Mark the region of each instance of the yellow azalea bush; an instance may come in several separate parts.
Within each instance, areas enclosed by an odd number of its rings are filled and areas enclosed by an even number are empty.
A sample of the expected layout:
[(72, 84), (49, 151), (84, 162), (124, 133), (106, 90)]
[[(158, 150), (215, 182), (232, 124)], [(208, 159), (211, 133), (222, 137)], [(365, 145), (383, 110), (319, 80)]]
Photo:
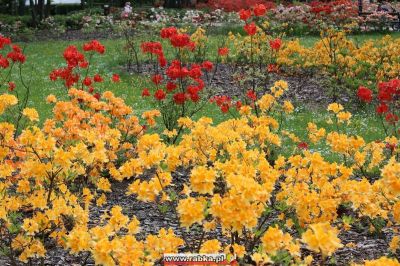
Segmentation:
[(320, 33), (322, 38), (310, 48), (301, 45), (298, 39), (285, 42), (279, 51), (277, 61), (278, 65), (282, 67), (291, 68), (295, 70), (314, 69), (324, 74), (334, 82), (334, 86), (336, 93), (340, 87), (353, 90), (357, 88), (361, 85), (366, 86), (373, 84), (379, 81), (384, 81), (397, 78), (400, 67), (400, 61), (397, 55), (400, 48), (400, 40), (387, 35), (377, 40), (369, 40), (361, 43), (351, 40), (346, 36), (346, 32), (332, 29), (328, 29)]

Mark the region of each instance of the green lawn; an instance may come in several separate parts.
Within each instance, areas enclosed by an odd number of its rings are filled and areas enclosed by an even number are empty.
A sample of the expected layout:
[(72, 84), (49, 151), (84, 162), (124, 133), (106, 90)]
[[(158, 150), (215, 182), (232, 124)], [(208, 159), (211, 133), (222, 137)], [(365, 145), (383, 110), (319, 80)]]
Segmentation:
[[(56, 41), (38, 42), (23, 44), (27, 57), (27, 61), (24, 67), (25, 76), (31, 87), (32, 95), (28, 106), (35, 107), (39, 112), (42, 123), (51, 113), (51, 105), (46, 104), (45, 99), (48, 94), (54, 94), (60, 98), (65, 98), (66, 91), (60, 82), (53, 82), (49, 80), (49, 74), (53, 68), (62, 66), (64, 62), (62, 55), (63, 50), (69, 45), (75, 45), (80, 46), (85, 42), (79, 41), (74, 42)], [(102, 91), (109, 90), (113, 91), (117, 96), (124, 98), (127, 103), (132, 106), (138, 114), (145, 110), (153, 108), (148, 103), (142, 100), (140, 95), (143, 88), (149, 85), (148, 80), (142, 76), (127, 74), (123, 68), (126, 56), (122, 49), (125, 40), (120, 39), (118, 40), (101, 40), (106, 47), (106, 53), (103, 55), (95, 55), (93, 63), (96, 68), (95, 71), (106, 77), (106, 81), (101, 88)], [(286, 128), (296, 133), (301, 137), (305, 137), (305, 128), (308, 122), (313, 121), (320, 125), (326, 125), (327, 112), (319, 110), (308, 110), (301, 106), (296, 106), (295, 114), (289, 118)], [(368, 140), (382, 138), (383, 134), (382, 130), (376, 126), (377, 122), (375, 118), (369, 114), (373, 110), (367, 111), (363, 110), (353, 115), (352, 123), (347, 129), (349, 133), (357, 134), (361, 133)], [(224, 115), (214, 106), (208, 104), (202, 111), (199, 116), (205, 115), (213, 118), (215, 122), (219, 122), (229, 117)], [(350, 37), (361, 42), (373, 38), (379, 38), (383, 36), (379, 34), (371, 34), (367, 35), (359, 35)], [(211, 36), (209, 43), (210, 50), (215, 49), (223, 36)], [(306, 45), (311, 45), (319, 39), (316, 37), (301, 37), (301, 42)], [(121, 77), (121, 82), (116, 84), (110, 82), (110, 78), (113, 73), (118, 73)], [(394, 33), (396, 37), (400, 36), (398, 33)], [(170, 51), (166, 51), (167, 56)], [(19, 83), (17, 82), (17, 90)]]

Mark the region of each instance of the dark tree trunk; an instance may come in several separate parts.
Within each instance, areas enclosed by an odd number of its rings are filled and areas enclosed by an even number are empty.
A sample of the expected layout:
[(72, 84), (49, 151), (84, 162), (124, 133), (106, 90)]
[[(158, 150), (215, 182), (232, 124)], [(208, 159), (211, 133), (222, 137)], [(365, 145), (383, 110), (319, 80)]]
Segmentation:
[(46, 6), (45, 15), (46, 18), (50, 16), (51, 14), (51, 0), (47, 0)]
[(35, 4), (33, 0), (29, 0), (31, 12), (32, 18), (32, 23), (35, 28), (37, 25), (37, 19), (36, 8)]
[(19, 0), (18, 3), (19, 1), (18, 10), (18, 15), (22, 16), (25, 15), (25, 0)]
[(39, 18), (39, 22), (43, 20), (44, 18), (44, 1), (46, 0), (38, 0), (38, 10)]

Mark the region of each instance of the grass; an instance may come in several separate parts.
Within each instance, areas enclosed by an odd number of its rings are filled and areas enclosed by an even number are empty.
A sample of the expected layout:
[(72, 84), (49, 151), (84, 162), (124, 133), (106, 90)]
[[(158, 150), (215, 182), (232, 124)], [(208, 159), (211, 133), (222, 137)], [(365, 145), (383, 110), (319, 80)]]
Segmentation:
[[(73, 45), (82, 46), (83, 41), (68, 42), (64, 41), (51, 41), (47, 42), (38, 42), (23, 44), (27, 57), (27, 61), (24, 67), (24, 75), (31, 88), (32, 94), (28, 105), (35, 108), (39, 111), (41, 122), (51, 116), (52, 106), (45, 102), (46, 95), (54, 94), (61, 99), (66, 99), (65, 95), (66, 91), (60, 82), (53, 82), (49, 80), (49, 73), (55, 68), (63, 66), (64, 62), (62, 55), (64, 49), (69, 45)], [(153, 107), (141, 98), (141, 92), (143, 88), (149, 85), (148, 79), (138, 75), (129, 74), (122, 68), (125, 64), (125, 54), (122, 49), (125, 41), (121, 39), (115, 40), (103, 40), (102, 42), (106, 47), (106, 53), (103, 55), (96, 55), (92, 63), (95, 68), (92, 73), (96, 72), (105, 77), (106, 82), (101, 85), (101, 91), (109, 90), (113, 91), (116, 95), (123, 98), (138, 114)], [(309, 110), (302, 106), (298, 106), (295, 111), (294, 115), (290, 117), (286, 124), (285, 129), (290, 130), (302, 138), (305, 138), (306, 132), (305, 128), (308, 122), (312, 121), (321, 126), (331, 126), (326, 124), (328, 113), (323, 110)], [(382, 139), (383, 135), (383, 131), (377, 125), (376, 119), (366, 111), (361, 110), (357, 113), (353, 114), (352, 124), (347, 127), (348, 133), (355, 134), (362, 134), (366, 140)], [(216, 124), (228, 118), (219, 111), (216, 106), (208, 104), (197, 116), (210, 116)], [(370, 34), (362, 35), (350, 36), (351, 38), (361, 42), (382, 37), (382, 34)], [(210, 49), (216, 49), (221, 39), (221, 36), (211, 36), (209, 43)], [(309, 46), (313, 45), (318, 39), (317, 37), (302, 37), (300, 39), (303, 44)], [(113, 73), (118, 73), (121, 77), (121, 82), (117, 84), (110, 82), (110, 78)], [(393, 37), (399, 37), (400, 33), (394, 33)], [(319, 146), (320, 152), (324, 152), (323, 148)], [(165, 54), (172, 52), (167, 50)], [(20, 87), (17, 81), (17, 89)], [(13, 78), (16, 80), (17, 76)]]

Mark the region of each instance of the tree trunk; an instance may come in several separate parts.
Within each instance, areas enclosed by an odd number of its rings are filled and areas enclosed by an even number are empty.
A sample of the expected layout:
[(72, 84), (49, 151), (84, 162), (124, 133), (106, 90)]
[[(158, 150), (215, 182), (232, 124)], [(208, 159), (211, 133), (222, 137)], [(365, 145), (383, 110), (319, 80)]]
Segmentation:
[(19, 0), (18, 3), (19, 1), (18, 8), (18, 15), (21, 16), (25, 15), (25, 0)]
[(43, 20), (44, 18), (44, 1), (46, 0), (38, 0), (38, 8), (39, 18), (39, 22)]
[(37, 20), (36, 7), (33, 0), (29, 0), (31, 12), (32, 18), (32, 23), (35, 28), (37, 25)]
[(47, 0), (46, 6), (45, 15), (46, 18), (50, 16), (51, 14), (51, 0)]

